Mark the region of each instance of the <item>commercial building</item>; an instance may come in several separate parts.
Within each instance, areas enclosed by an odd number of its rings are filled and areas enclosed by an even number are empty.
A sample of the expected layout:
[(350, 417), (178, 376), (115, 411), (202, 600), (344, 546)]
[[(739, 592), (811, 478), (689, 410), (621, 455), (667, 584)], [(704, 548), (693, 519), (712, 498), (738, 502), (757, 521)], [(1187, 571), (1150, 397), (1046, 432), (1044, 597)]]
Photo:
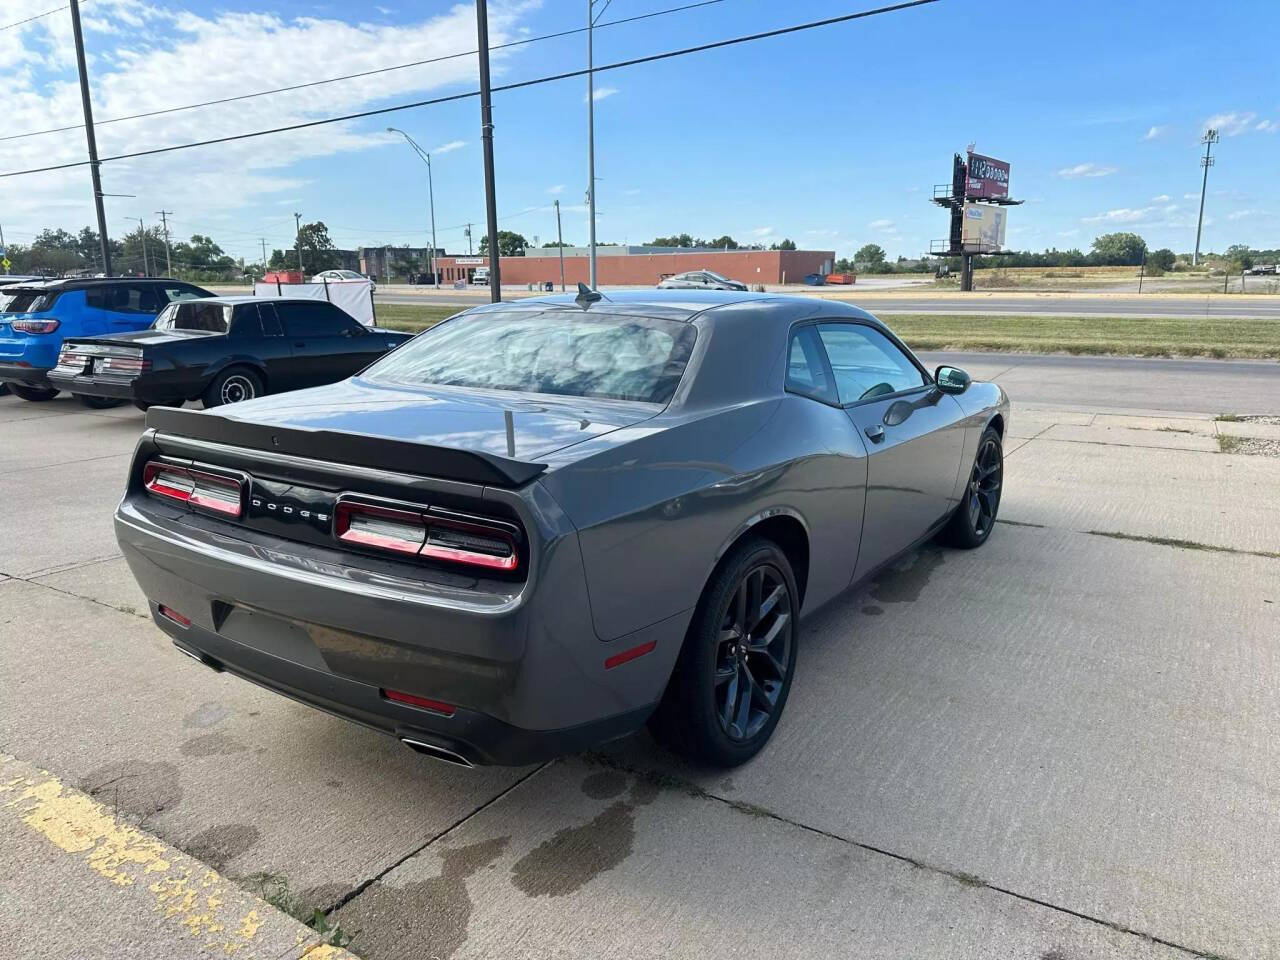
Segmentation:
[[(597, 279), (599, 285), (624, 285), (651, 286), (672, 275), (695, 270), (710, 270), (747, 284), (800, 283), (807, 274), (833, 272), (834, 251), (717, 249), (611, 245), (597, 247)], [(501, 279), (504, 285), (560, 283), (560, 253), (554, 248), (528, 249), (523, 257), (501, 257)], [(473, 256), (440, 256), (437, 261), (440, 283), (446, 285), (469, 280), (477, 267), (488, 267), (487, 257)], [(564, 281), (571, 286), (590, 280), (588, 248), (566, 247), (564, 251)]]

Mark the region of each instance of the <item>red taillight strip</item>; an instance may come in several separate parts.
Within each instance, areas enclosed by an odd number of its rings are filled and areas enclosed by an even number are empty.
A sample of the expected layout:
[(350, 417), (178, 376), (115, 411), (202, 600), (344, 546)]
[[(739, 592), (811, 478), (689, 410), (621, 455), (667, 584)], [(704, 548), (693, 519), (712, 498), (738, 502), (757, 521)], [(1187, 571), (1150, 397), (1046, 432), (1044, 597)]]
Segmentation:
[(158, 611), (160, 615), (173, 622), (183, 627), (190, 627), (192, 623), (191, 619), (179, 613), (164, 605), (158, 605)]
[(607, 670), (626, 663), (652, 652), (656, 647), (657, 641), (649, 641), (614, 655), (606, 659), (604, 665)]
[[(492, 524), (440, 517), (432, 508), (423, 508), (422, 512), (344, 498), (340, 498), (335, 508), (334, 537), (346, 543), (464, 565), (509, 572), (520, 566), (516, 537), (502, 520)], [(497, 549), (506, 548), (507, 554), (485, 552), (479, 549), (470, 549), (465, 545), (431, 542), (431, 532), (435, 527), (473, 534), (476, 539), (492, 541)], [(363, 517), (374, 522), (362, 527), (355, 525)], [(377, 520), (386, 521), (383, 531), (377, 529)]]
[(518, 564), (518, 556), (514, 540), (509, 533), (497, 528), (453, 520), (443, 520), (433, 516), (428, 516), (429, 525), (467, 532), (471, 532), (503, 542), (511, 552), (507, 555), (490, 554), (461, 547), (431, 543), (429, 529), (426, 540), (420, 552), (422, 556), (506, 571), (514, 570)]
[(416, 707), (449, 717), (454, 715), (456, 708), (452, 705), (441, 701), (425, 698), (399, 691), (387, 689), (381, 691), (383, 697), (394, 702)]
[[(341, 500), (335, 509), (335, 534), (339, 540), (364, 546), (416, 555), (426, 536), (426, 528), (422, 514)], [(400, 530), (387, 529), (385, 533), (380, 533), (375, 530), (353, 527), (352, 521), (361, 517), (387, 521), (386, 528), (403, 528), (403, 537), (399, 538)]]
[[(163, 498), (183, 502), (229, 516), (241, 517), (244, 481), (199, 470), (153, 461), (144, 465), (143, 486), (148, 492)], [(230, 496), (226, 498), (218, 496), (211, 488), (219, 488)]]

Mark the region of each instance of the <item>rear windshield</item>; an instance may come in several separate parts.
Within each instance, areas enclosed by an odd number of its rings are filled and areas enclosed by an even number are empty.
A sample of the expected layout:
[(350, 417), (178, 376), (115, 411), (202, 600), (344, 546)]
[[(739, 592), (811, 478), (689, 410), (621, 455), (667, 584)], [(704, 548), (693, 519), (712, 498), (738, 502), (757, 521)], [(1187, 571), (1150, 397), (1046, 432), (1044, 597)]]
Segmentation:
[(228, 332), (233, 308), (228, 304), (194, 301), (171, 303), (159, 314), (153, 326), (158, 331), (178, 331), (199, 332), (213, 334), (224, 334)]
[(686, 367), (697, 331), (691, 324), (669, 320), (556, 311), (538, 312), (503, 312), (462, 315), (432, 328), (370, 368), (363, 376), (371, 380), (422, 385), (435, 384), (497, 390), (663, 403), (669, 401)]
[(50, 309), (59, 295), (55, 292), (29, 291), (20, 290), (5, 295), (11, 297), (3, 308), (4, 312), (15, 313), (29, 313), (42, 312)]

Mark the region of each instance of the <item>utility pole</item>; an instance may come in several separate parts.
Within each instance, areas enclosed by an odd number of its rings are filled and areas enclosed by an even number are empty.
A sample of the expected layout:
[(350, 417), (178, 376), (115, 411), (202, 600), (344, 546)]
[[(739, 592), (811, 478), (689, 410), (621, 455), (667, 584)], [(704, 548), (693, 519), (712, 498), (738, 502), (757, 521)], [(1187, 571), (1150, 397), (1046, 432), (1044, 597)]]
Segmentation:
[(472, 244), (472, 223), (468, 222), (465, 232), (468, 242), (468, 256), (472, 255), (473, 251)]
[(594, 97), (593, 50), (594, 0), (587, 0), (588, 25), (587, 30), (588, 59), (587, 86), (588, 120), (588, 183), (587, 196), (589, 220), (589, 285), (594, 290), (597, 285), (596, 216), (595, 195), (594, 134)]
[(139, 228), (143, 257), (143, 266), (144, 276), (149, 276), (150, 274), (148, 263), (144, 222), (142, 218), (129, 218), (136, 219), (139, 223)]
[(104, 272), (106, 276), (112, 275), (112, 270), (100, 174), (100, 163), (98, 157), (87, 72), (78, 0), (69, 0), (76, 53), (89, 160)]
[(556, 212), (557, 226), (557, 242), (559, 255), (560, 271), (560, 287), (562, 294), (565, 290), (564, 251), (561, 224), (560, 202), (557, 198), (554, 202)]
[(173, 211), (167, 211), (163, 210), (157, 212), (161, 217), (162, 221), (166, 256), (166, 275), (172, 277), (171, 253), (169, 233), (167, 225), (167, 215), (171, 215)]
[(262, 258), (264, 274), (268, 265), (268, 260), (266, 248), (266, 242), (265, 238), (260, 238), (262, 249)]
[[(0, 227), (0, 259), (7, 259), (7, 252), (4, 241), (2, 225)], [(9, 269), (5, 267), (4, 273), (9, 275)]]
[(487, 8), (487, 0), (477, 0), (476, 4), (482, 124), (488, 241), (489, 246), (491, 302), (501, 302), (500, 267), (493, 146), (493, 134)]
[(296, 228), (295, 244), (297, 251), (299, 266), (299, 272), (304, 274), (303, 280), (305, 281), (305, 269), (303, 264), (303, 260), (300, 239), (300, 213), (294, 212)]
[(1195, 249), (1193, 255), (1193, 266), (1198, 265), (1206, 190), (1208, 169), (1215, 163), (1211, 153), (1212, 144), (1219, 142), (1218, 130), (1208, 129), (1201, 140), (1205, 145), (1205, 155), (1201, 160), (1201, 165), (1203, 169), (1202, 188), (1199, 211)]

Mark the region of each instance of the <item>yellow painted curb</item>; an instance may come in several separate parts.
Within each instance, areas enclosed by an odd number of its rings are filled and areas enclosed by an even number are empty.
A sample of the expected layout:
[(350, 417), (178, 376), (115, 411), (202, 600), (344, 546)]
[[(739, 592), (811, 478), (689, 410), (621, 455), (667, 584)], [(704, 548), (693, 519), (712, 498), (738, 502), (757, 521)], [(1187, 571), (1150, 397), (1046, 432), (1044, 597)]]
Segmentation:
[[(257, 898), (193, 858), (113, 816), (111, 811), (89, 796), (62, 783), (56, 776), (0, 753), (0, 828), (8, 821), (21, 824), (67, 855), (75, 858), (102, 884), (123, 888), (144, 885), (151, 895), (152, 907), (186, 943), (199, 946), (201, 955), (251, 960), (262, 957), (255, 949), (264, 925), (278, 933), (295, 933), (297, 949), (293, 956), (310, 960), (356, 960), (348, 951), (320, 943), (315, 932), (273, 906)], [(280, 957), (278, 938), (271, 957)]]

